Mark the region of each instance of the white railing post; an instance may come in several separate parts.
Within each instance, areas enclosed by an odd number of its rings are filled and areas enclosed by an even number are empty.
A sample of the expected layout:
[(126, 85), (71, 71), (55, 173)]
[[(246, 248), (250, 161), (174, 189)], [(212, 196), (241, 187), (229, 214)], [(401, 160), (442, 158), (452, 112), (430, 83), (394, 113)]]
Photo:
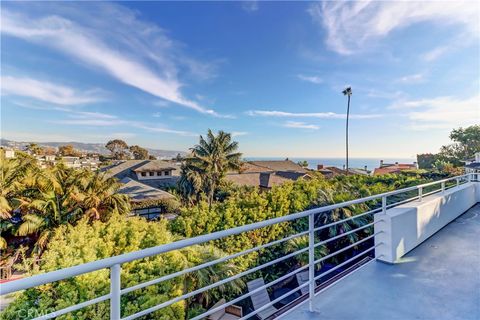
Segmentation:
[(314, 264), (315, 259), (314, 252), (314, 246), (315, 242), (314, 235), (315, 235), (314, 228), (314, 213), (313, 213), (309, 215), (309, 308), (310, 312), (313, 312), (314, 308), (313, 307), (313, 301), (315, 293)]
[(121, 264), (114, 264), (110, 269), (110, 296), (111, 294), (110, 301), (110, 320), (120, 320), (121, 316), (121, 277), (120, 279), (121, 271)]
[(423, 197), (423, 187), (420, 186), (418, 189), (418, 197), (420, 202), (422, 201)]
[(445, 191), (445, 182), (442, 182), (441, 185), (441, 192), (444, 193)]
[(472, 180), (472, 174), (468, 174), (467, 178), (468, 182), (471, 182)]
[(458, 187), (460, 183), (460, 182), (459, 178), (456, 178), (456, 186)]
[(387, 206), (387, 198), (386, 196), (382, 196), (382, 214), (386, 214)]

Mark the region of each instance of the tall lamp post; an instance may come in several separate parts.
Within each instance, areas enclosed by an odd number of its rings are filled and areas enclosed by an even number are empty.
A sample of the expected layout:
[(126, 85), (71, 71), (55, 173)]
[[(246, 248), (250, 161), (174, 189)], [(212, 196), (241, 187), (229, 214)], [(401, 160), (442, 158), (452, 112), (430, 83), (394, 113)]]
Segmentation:
[(349, 154), (348, 150), (349, 124), (349, 117), (350, 101), (352, 93), (352, 91), (351, 87), (346, 87), (342, 92), (344, 95), (348, 97), (347, 109), (346, 126), (346, 172), (347, 176), (349, 172)]

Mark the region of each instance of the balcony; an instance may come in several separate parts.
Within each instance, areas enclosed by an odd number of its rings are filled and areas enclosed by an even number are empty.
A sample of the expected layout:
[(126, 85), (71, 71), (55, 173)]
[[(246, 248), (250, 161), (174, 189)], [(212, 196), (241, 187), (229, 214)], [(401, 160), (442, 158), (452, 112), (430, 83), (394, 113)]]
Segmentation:
[(308, 305), (304, 304), (284, 315), (281, 319), (304, 320), (354, 319), (358, 320), (385, 319), (396, 319), (400, 320), (413, 319), (480, 319), (480, 244), (479, 240), (480, 230), (480, 205), (477, 204), (399, 260), (396, 264), (389, 264), (373, 261), (319, 294), (313, 299), (313, 312), (309, 311)]
[[(1, 288), (2, 295), (70, 278), (103, 269), (110, 269), (110, 292), (94, 299), (40, 316), (35, 319), (51, 319), (105, 301), (110, 302), (110, 319), (136, 319), (234, 280), (241, 279), (281, 262), (301, 254), (308, 254), (308, 263), (269, 282), (261, 281), (248, 286), (248, 291), (229, 301), (222, 301), (209, 310), (193, 318), (195, 320), (204, 319), (243, 301), (250, 301), (253, 308), (247, 308), (236, 319), (260, 318), (309, 319), (480, 319), (480, 254), (478, 236), (480, 229), (480, 186), (478, 174), (468, 174), (449, 179), (322, 207), (277, 218), (121, 255), (6, 283)], [(122, 264), (141, 259), (274, 225), (303, 219), (307, 228), (303, 231), (278, 240), (128, 287), (123, 287), (121, 281)], [(308, 238), (308, 246), (265, 263), (133, 314), (123, 316), (120, 303), (122, 295), (248, 254), (281, 245), (288, 241), (302, 236)], [(320, 214), (364, 203), (380, 204), (369, 211), (338, 221), (326, 224), (319, 223), (316, 219)], [(314, 248), (364, 230), (369, 230), (368, 235), (349, 245), (321, 257), (316, 256)], [(329, 228), (360, 218), (369, 218), (367, 223), (334, 236), (319, 239), (318, 235)], [(298, 281), (298, 287), (283, 288), (282, 293), (270, 297), (267, 290), (301, 274), (305, 281)], [(346, 259), (326, 270), (315, 268), (340, 253), (349, 253)], [(281, 309), (277, 304), (290, 298)]]

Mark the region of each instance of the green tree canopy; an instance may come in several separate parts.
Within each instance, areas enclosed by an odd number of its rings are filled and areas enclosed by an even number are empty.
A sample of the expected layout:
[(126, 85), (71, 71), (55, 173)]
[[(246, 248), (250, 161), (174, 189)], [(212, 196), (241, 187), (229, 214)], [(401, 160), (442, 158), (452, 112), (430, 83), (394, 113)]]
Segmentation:
[(110, 151), (113, 158), (119, 160), (123, 160), (128, 159), (129, 156), (128, 151), (128, 146), (126, 142), (122, 140), (118, 139), (116, 139), (108, 141), (105, 147)]
[(200, 136), (199, 144), (195, 145), (191, 150), (191, 155), (187, 157), (182, 167), (181, 176), (179, 183), (179, 189), (186, 198), (194, 194), (198, 196), (200, 192), (204, 193), (210, 206), (214, 199), (214, 195), (220, 186), (223, 179), (229, 170), (239, 169), (241, 163), (240, 159), (242, 154), (238, 152), (238, 143), (232, 140), (231, 134), (220, 130), (216, 136), (209, 128), (206, 138)]
[(142, 160), (149, 159), (149, 157), (148, 150), (137, 145), (132, 145), (134, 146), (130, 146), (129, 149), (133, 156), (135, 160)]
[(80, 154), (80, 152), (75, 149), (74, 149), (73, 145), (69, 144), (67, 145), (63, 145), (58, 147), (59, 153), (60, 155), (65, 156), (79, 156)]

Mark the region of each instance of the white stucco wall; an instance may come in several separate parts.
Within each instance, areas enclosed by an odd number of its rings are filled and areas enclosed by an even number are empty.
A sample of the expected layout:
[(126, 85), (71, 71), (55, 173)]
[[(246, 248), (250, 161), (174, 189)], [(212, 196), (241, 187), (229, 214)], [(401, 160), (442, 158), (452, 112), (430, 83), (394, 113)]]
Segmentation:
[(376, 248), (375, 253), (378, 260), (390, 263), (395, 263), (403, 256), (434, 234), (450, 222), (462, 214), (478, 202), (480, 202), (480, 183), (474, 182), (461, 185), (447, 190), (442, 194), (441, 193), (428, 196), (423, 198), (421, 202), (415, 201), (387, 210), (386, 214), (377, 214), (374, 221), (383, 220), (375, 225), (375, 232), (384, 231), (375, 238), (375, 244), (384, 242)]

